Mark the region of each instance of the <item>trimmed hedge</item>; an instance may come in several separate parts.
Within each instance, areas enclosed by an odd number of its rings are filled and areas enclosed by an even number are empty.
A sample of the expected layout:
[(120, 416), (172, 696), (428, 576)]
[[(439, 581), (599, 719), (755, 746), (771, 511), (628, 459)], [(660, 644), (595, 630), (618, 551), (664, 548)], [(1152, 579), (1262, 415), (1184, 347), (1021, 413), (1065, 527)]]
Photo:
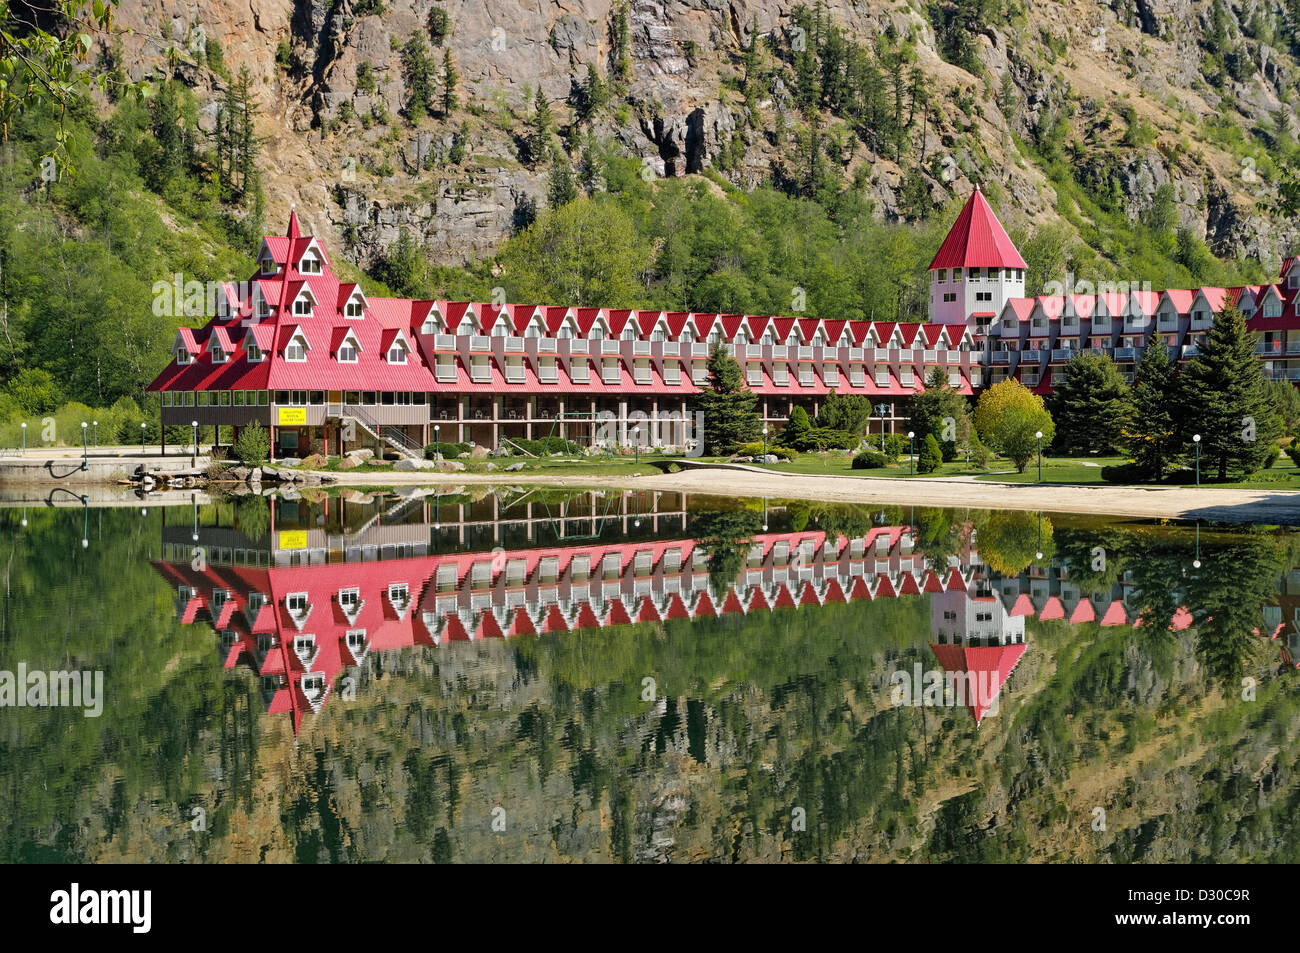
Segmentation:
[(873, 469), (882, 468), (887, 465), (888, 461), (885, 455), (876, 450), (866, 449), (857, 454), (853, 459), (851, 465), (852, 469)]
[(784, 447), (773, 444), (768, 444), (765, 449), (763, 442), (755, 442), (742, 445), (736, 450), (735, 455), (757, 457), (765, 453), (774, 455), (783, 460), (792, 460), (798, 457), (798, 451), (788, 447)]
[(447, 442), (429, 443), (424, 448), (424, 457), (428, 460), (436, 459), (436, 453), (441, 453), (444, 459), (454, 459), (462, 453), (471, 451), (471, 443), (457, 442)]

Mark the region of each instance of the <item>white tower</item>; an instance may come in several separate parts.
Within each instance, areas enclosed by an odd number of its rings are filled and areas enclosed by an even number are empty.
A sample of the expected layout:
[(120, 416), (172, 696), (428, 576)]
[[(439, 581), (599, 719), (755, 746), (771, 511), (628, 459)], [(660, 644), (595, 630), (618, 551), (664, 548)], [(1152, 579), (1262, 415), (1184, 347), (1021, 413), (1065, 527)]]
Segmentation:
[(977, 186), (929, 267), (930, 281), (929, 320), (934, 323), (967, 325), (976, 331), (985, 327), (1003, 308), (1009, 298), (1024, 296), (1026, 264)]

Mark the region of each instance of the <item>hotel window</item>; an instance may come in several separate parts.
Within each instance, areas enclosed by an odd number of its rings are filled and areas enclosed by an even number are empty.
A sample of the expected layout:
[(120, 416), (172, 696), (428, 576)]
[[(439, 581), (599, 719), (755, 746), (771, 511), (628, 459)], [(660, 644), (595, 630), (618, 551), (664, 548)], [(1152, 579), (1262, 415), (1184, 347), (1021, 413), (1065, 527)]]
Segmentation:
[(681, 343), (690, 344), (694, 343), (694, 335), (691, 327), (687, 326), (683, 330), (679, 338)]
[(258, 406), (267, 406), (269, 399), (269, 392), (264, 390), (258, 392)]
[(209, 396), (208, 392), (198, 392), (198, 406), (205, 407), (209, 405)]
[(969, 279), (973, 281), (980, 281), (982, 277), (982, 270), (978, 267), (969, 268)]
[(572, 339), (574, 336), (573, 330), (569, 325), (565, 324), (559, 328), (556, 335), (557, 339), (565, 340)]
[(265, 276), (275, 275), (277, 268), (276, 263), (272, 257), (268, 256), (261, 259), (261, 274)]
[(358, 352), (353, 342), (346, 341), (340, 346), (337, 357), (337, 361), (345, 363), (355, 363), (358, 359)]
[(246, 392), (241, 390), (233, 392), (233, 405), (240, 407), (245, 406), (246, 402)]
[(405, 348), (401, 343), (395, 342), (388, 352), (388, 362), (392, 364), (405, 364), (407, 361), (407, 353)]
[(184, 396), (184, 406), (195, 406), (195, 394), (192, 392), (186, 392)]
[(976, 298), (977, 302), (989, 302), (992, 298), (992, 292), (986, 291), (979, 292), (976, 292)]
[(962, 278), (962, 268), (953, 268), (952, 273), (953, 281), (960, 281)]
[(304, 362), (306, 359), (306, 351), (301, 342), (295, 339), (286, 346), (285, 353), (285, 360), (293, 362)]
[(193, 355), (187, 350), (183, 348), (178, 348), (176, 352), (176, 361), (178, 365), (187, 365), (193, 362)]
[(456, 332), (458, 336), (469, 336), (476, 333), (476, 329), (472, 321), (468, 317), (459, 324)]
[(163, 406), (173, 406), (173, 392), (169, 391), (164, 391), (162, 394), (162, 402)]
[(525, 329), (525, 337), (531, 339), (536, 339), (543, 336), (542, 329), (537, 323), (532, 323)]
[(951, 303), (956, 301), (956, 293), (944, 293), (943, 298), (944, 303)]
[(263, 355), (261, 349), (254, 343), (250, 342), (246, 347), (246, 359), (250, 362), (261, 362)]
[(304, 274), (321, 274), (321, 264), (320, 259), (313, 254), (306, 254), (301, 260), (299, 270)]
[(223, 363), (227, 360), (227, 355), (220, 345), (214, 343), (210, 350), (210, 356), (213, 363)]
[(1266, 302), (1263, 308), (1264, 317), (1269, 318), (1281, 317), (1281, 302), (1277, 300), (1271, 300)]
[(937, 273), (937, 278), (938, 282), (942, 283), (946, 281), (947, 269), (939, 269)]
[(311, 300), (308, 296), (302, 295), (295, 300), (293, 307), (293, 313), (298, 316), (312, 316), (313, 310)]
[(217, 394), (219, 406), (230, 406), (230, 392), (226, 391), (222, 391)]
[(270, 316), (270, 304), (264, 299), (259, 296), (257, 304), (257, 308), (258, 316), (264, 318)]
[(431, 313), (424, 321), (421, 326), (421, 334), (435, 334), (438, 330), (438, 323), (436, 317)]
[(592, 341), (603, 341), (606, 336), (606, 332), (604, 328), (598, 325), (593, 325), (588, 334), (588, 339)]
[(357, 299), (352, 299), (347, 303), (345, 311), (345, 316), (349, 318), (360, 318), (363, 314), (363, 306), (361, 301)]
[(637, 340), (638, 335), (635, 327), (629, 323), (624, 329), (621, 335), (621, 340), (626, 341), (632, 341)]

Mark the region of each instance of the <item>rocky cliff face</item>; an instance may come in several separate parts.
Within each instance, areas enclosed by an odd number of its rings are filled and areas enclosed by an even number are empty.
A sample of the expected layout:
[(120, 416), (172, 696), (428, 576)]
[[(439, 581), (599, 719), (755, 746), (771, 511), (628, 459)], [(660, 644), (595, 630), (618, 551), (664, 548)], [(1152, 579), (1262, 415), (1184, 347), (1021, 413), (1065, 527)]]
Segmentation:
[[(582, 127), (663, 176), (691, 175), (716, 166), (725, 149), (739, 158), (727, 163), (726, 176), (745, 188), (766, 181), (792, 144), (777, 131), (797, 113), (781, 76), (748, 107), (738, 89), (739, 59), (753, 29), (789, 39), (793, 4), (785, 0), (609, 0), (444, 0), (451, 30), (439, 39), (430, 28), (429, 0), (213, 0), (200, 6), (178, 0), (124, 3), (119, 22), (140, 32), (124, 44), (125, 63), (135, 77), (165, 69), (164, 48), (145, 38), (163, 28), (181, 48), (192, 48), (196, 30), (220, 43), (228, 70), (250, 69), (259, 98), (271, 222), (295, 202), (309, 226), (362, 263), (372, 260), (407, 227), (442, 261), (454, 264), (490, 253), (533, 206), (544, 204), (547, 165), (521, 162), (521, 139), (537, 88), (553, 105), (561, 130), (571, 121), (568, 101), (590, 65), (611, 77), (620, 7), (626, 12), (630, 69), (621, 96)], [(1261, 36), (1253, 4), (1221, 7), (1232, 42), (1252, 67), (1212, 85), (1203, 78), (1203, 38), (1215, 25), (1215, 6), (1206, 0), (1113, 0), (1103, 6), (1078, 1), (999, 4), (971, 31), (978, 72), (944, 62), (929, 9), (900, 0), (826, 0), (821, 9), (851, 37), (866, 44), (885, 31), (915, 40), (916, 61), (940, 104), (932, 121), (914, 135), (914, 149), (934, 160), (922, 170), (933, 201), (968, 192), (971, 178), (1000, 183), (1014, 209), (1009, 224), (1034, 225), (1058, 217), (1058, 195), (1025, 148), (1067, 114), (1075, 168), (1103, 158), (1132, 216), (1145, 215), (1159, 186), (1174, 184), (1178, 217), (1223, 256), (1250, 255), (1270, 262), (1300, 238), (1300, 228), (1274, 212), (1277, 186), (1244, 150), (1206, 134), (1206, 121), (1220, 113), (1245, 130), (1270, 130), (1278, 114), (1292, 115), (1298, 68), (1287, 51), (1286, 21)], [(407, 97), (400, 47), (413, 32), (430, 39), (436, 64), (448, 48), (461, 78), (460, 107), (450, 118), (425, 118), (414, 127), (399, 116)], [(899, 216), (906, 169), (851, 136), (840, 159), (888, 219)], [(177, 72), (209, 100), (225, 81), (183, 57)], [(1120, 146), (1124, 112), (1151, 127), (1151, 141)]]

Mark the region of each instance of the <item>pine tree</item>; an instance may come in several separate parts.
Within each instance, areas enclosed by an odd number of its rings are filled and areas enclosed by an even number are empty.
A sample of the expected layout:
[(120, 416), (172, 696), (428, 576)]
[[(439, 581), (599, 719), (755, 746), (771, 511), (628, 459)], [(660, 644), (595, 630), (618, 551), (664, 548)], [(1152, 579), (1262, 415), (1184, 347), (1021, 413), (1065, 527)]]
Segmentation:
[(1129, 410), (1122, 440), (1138, 467), (1149, 480), (1161, 481), (1177, 447), (1175, 419), (1173, 403), (1176, 398), (1175, 369), (1165, 346), (1149, 346), (1138, 368), (1135, 382), (1129, 393)]
[(530, 128), (527, 144), (528, 157), (531, 162), (538, 162), (547, 155), (554, 123), (553, 115), (548, 101), (539, 85), (534, 98), (534, 114), (530, 122)]
[(756, 94), (761, 62), (761, 51), (759, 45), (759, 34), (757, 16), (755, 15), (752, 20), (750, 32), (751, 36), (750, 43), (745, 49), (742, 62), (743, 70), (743, 89), (747, 98)]
[(549, 174), (547, 194), (549, 207), (553, 209), (559, 208), (573, 201), (578, 197), (578, 193), (567, 156), (563, 152), (557, 151)]
[(445, 119), (458, 107), (458, 99), (456, 90), (459, 79), (459, 75), (454, 65), (450, 48), (444, 49), (442, 88), (442, 112)]
[(931, 473), (938, 469), (944, 460), (940, 446), (933, 433), (926, 433), (917, 462), (917, 473)]
[[(1127, 387), (1112, 359), (1106, 355), (1090, 354), (1077, 354), (1066, 365), (1062, 382), (1056, 386), (1048, 405), (1056, 425), (1055, 447), (1066, 454), (1095, 452), (1110, 453), (1120, 444), (1130, 407)], [(1155, 344), (1152, 349), (1160, 349), (1161, 345)]]
[(1226, 308), (1217, 315), (1196, 357), (1184, 366), (1179, 378), (1183, 453), (1191, 451), (1190, 433), (1199, 433), (1203, 464), (1215, 468), (1219, 480), (1226, 480), (1230, 472), (1240, 476), (1249, 475), (1262, 467), (1280, 433), (1280, 425), (1268, 396), (1253, 342), (1240, 312), (1234, 308)]
[(697, 396), (697, 407), (703, 414), (704, 441), (706, 452), (714, 454), (729, 454), (742, 444), (755, 441), (761, 434), (761, 423), (756, 409), (757, 397), (745, 385), (740, 365), (720, 343), (714, 346), (707, 363), (708, 373), (708, 386)]
[(432, 110), (435, 99), (435, 65), (424, 37), (418, 33), (413, 32), (401, 51), (401, 62), (404, 81), (407, 89), (407, 118), (413, 124)]
[(968, 412), (966, 397), (950, 387), (942, 370), (934, 367), (925, 379), (925, 390), (913, 398), (910, 417), (911, 429), (921, 437), (927, 434), (933, 434), (939, 443), (945, 460), (955, 458), (958, 436)]
[(797, 406), (792, 409), (788, 420), (780, 435), (783, 447), (797, 447), (803, 443), (812, 427), (809, 415), (803, 407)]

